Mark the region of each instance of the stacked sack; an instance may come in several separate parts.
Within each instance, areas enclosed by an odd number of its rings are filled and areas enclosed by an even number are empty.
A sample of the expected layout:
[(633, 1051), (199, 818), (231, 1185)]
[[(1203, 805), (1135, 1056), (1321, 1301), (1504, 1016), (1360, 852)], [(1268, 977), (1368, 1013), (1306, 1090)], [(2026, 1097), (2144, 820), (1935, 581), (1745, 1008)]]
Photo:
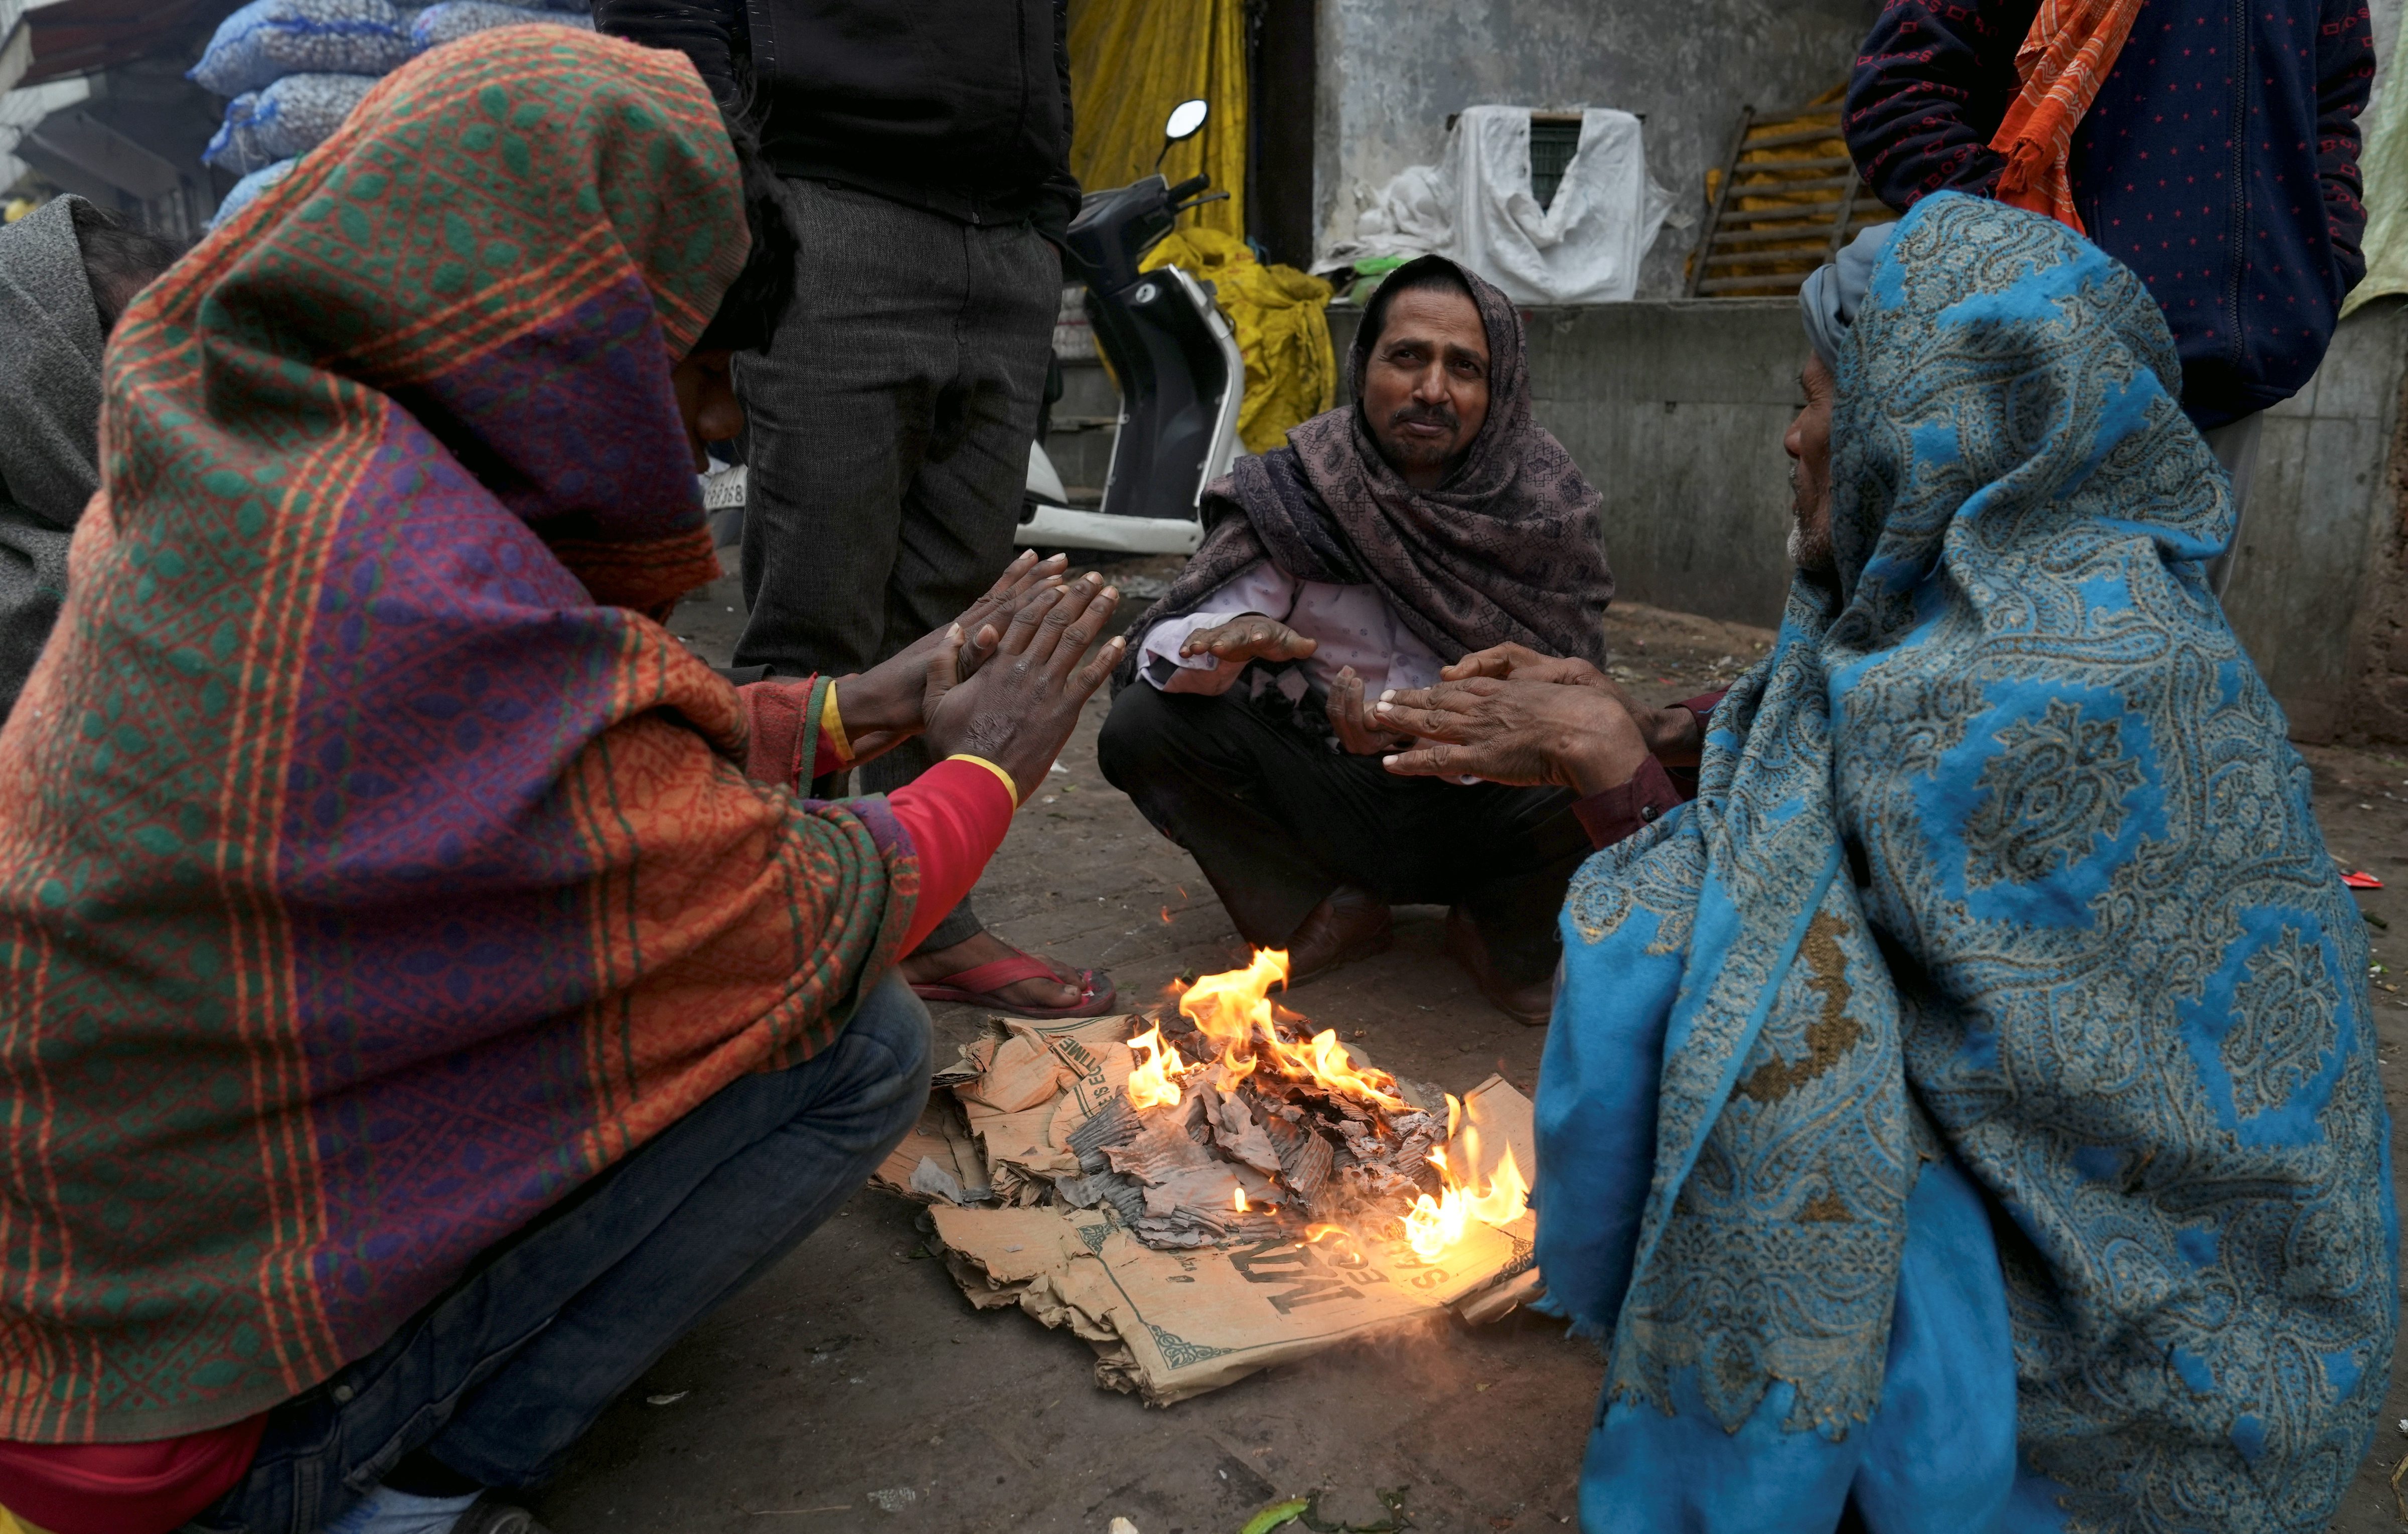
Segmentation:
[(223, 123), (201, 157), (240, 178), (215, 215), (225, 220), (289, 172), (299, 157), (325, 140), (382, 76), (417, 54), (476, 32), (511, 24), (546, 23), (591, 29), (590, 0), (538, 0), (527, 5), (486, 0), (450, 0), (424, 7), (397, 6), (390, 0), (251, 0), (222, 22), (189, 78), (229, 101)]

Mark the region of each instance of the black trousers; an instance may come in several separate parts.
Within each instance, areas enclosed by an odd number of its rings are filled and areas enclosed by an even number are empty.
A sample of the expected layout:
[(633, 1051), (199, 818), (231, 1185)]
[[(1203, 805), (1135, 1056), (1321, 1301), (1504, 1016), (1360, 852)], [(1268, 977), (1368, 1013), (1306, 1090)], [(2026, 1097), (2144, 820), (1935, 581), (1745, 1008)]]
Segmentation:
[(1397, 777), (1383, 769), (1379, 756), (1346, 755), (1236, 695), (1168, 695), (1140, 681), (1122, 690), (1100, 734), (1097, 757), (1105, 778), (1128, 795), (1150, 822), (1196, 857), (1246, 941), (1259, 947), (1284, 947), (1312, 909), (1342, 883), (1368, 888), (1391, 902), (1460, 905), (1480, 929), (1498, 978), (1518, 984), (1551, 974), (1557, 958), (1556, 919), (1570, 877), (1593, 850), (1568, 792)]

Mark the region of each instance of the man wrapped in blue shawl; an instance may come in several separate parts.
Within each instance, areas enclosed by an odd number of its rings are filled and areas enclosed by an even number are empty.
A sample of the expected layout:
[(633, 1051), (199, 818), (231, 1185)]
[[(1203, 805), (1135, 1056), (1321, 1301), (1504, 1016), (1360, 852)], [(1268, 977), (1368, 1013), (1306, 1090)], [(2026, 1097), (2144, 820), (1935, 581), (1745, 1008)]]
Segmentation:
[(2285, 722), (2201, 577), (2233, 525), (2227, 479), (2180, 409), (2178, 359), (2158, 309), (2133, 273), (2056, 222), (1985, 200), (1945, 194), (1917, 205), (1842, 304), (1825, 277), (1808, 306), (1834, 377), (1828, 552), (1795, 582), (1777, 645), (1713, 713), (1695, 800), (1590, 860), (1563, 910), (1564, 970), (1539, 1092), (1539, 1258), (1553, 1294), (1610, 1352), (1581, 1502), (1590, 1530), (2322, 1529), (2367, 1449), (2395, 1342), (2398, 1243), (2361, 923), (2327, 854)]

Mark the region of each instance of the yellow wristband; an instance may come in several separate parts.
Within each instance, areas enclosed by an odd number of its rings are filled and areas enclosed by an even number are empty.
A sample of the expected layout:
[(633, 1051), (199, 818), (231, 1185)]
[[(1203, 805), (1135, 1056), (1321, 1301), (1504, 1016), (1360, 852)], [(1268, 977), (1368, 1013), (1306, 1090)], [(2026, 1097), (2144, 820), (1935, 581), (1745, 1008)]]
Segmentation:
[(826, 689), (820, 720), (821, 732), (836, 752), (840, 763), (850, 766), (854, 754), (844, 730), (838, 700), (838, 684), (832, 681)]
[(946, 759), (972, 763), (994, 774), (1006, 789), (1015, 808), (1020, 804), (1020, 795), (1013, 778), (1007, 770), (992, 761), (977, 755), (967, 753), (955, 753)]

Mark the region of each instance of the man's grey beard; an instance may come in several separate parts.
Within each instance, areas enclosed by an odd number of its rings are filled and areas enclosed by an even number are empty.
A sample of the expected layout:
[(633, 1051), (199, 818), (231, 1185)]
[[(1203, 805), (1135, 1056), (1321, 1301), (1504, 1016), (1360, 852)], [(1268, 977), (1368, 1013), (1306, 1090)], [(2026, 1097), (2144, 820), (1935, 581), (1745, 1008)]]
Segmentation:
[(1786, 539), (1787, 556), (1795, 568), (1813, 574), (1829, 574), (1836, 569), (1835, 554), (1828, 533), (1822, 538), (1810, 539), (1804, 523), (1794, 516)]

